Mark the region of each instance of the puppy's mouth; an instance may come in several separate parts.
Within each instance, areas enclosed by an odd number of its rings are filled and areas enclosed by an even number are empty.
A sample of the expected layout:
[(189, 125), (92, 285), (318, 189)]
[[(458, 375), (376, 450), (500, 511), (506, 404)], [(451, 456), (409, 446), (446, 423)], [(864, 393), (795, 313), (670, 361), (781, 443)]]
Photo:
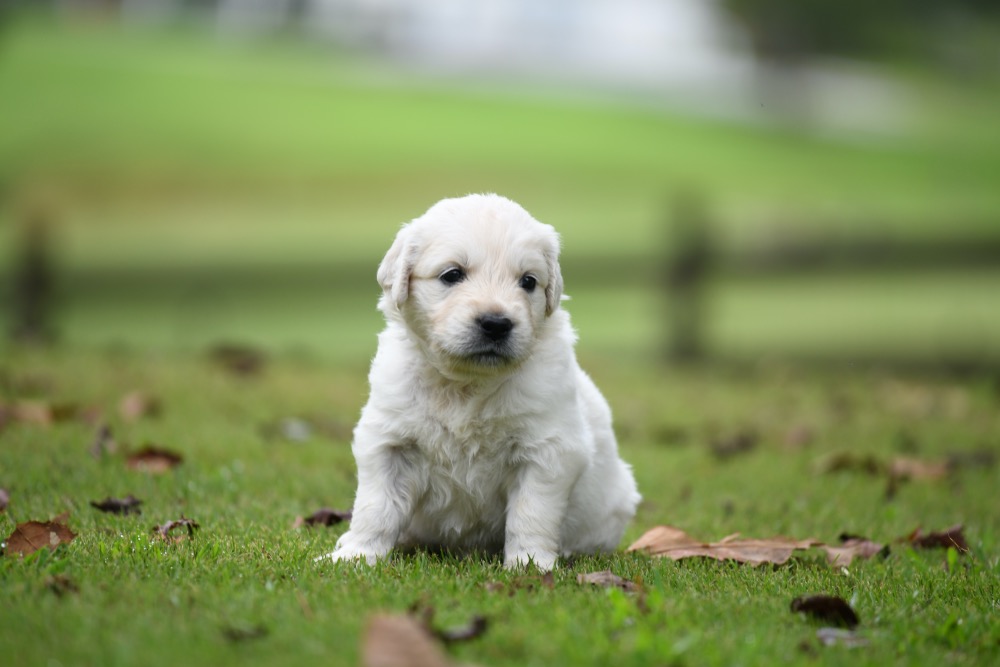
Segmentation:
[(497, 367), (506, 365), (511, 363), (515, 360), (515, 356), (508, 346), (499, 344), (493, 344), (469, 351), (466, 351), (462, 356), (465, 360), (477, 365), (489, 367)]

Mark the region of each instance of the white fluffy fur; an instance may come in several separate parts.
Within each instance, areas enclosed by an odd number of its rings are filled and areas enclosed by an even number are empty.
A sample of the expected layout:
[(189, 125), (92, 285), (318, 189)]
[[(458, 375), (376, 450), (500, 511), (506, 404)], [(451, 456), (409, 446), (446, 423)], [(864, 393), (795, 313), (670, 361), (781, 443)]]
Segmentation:
[[(371, 394), (354, 432), (353, 452), (358, 466), (358, 485), (351, 526), (325, 558), (373, 562), (396, 547), (421, 545), (459, 551), (479, 550), (504, 553), (507, 568), (533, 563), (541, 570), (551, 570), (559, 555), (615, 550), (640, 498), (630, 467), (619, 458), (608, 405), (592, 381), (578, 366), (569, 316), (560, 306), (562, 281), (558, 264), (559, 239), (553, 227), (539, 223), (517, 204), (498, 195), (474, 195), (442, 201), (402, 228), (378, 270), (384, 293), (378, 305), (387, 319), (370, 372)], [(495, 344), (486, 337), (476, 319), (486, 315), (509, 318), (513, 326), (507, 339)], [(440, 277), (454, 267), (464, 272), (463, 281), (448, 285)], [(529, 274), (538, 284), (527, 290), (521, 280)]]

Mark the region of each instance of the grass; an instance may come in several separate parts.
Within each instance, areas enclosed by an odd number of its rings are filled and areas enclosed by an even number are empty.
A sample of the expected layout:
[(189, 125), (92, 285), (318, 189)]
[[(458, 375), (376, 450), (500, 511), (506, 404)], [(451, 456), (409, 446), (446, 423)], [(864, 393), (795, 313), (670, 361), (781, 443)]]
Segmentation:
[[(252, 659), (258, 664), (356, 664), (365, 620), (381, 609), (402, 613), (413, 604), (434, 607), (439, 626), (461, 625), (479, 613), (491, 621), (484, 637), (449, 649), (457, 660), (486, 665), (617, 664), (810, 664), (818, 658), (830, 664), (985, 664), (1000, 646), (996, 607), (1000, 586), (1000, 517), (994, 503), (998, 474), (995, 465), (961, 467), (945, 480), (906, 482), (890, 500), (883, 480), (858, 472), (819, 474), (817, 464), (833, 451), (888, 458), (905, 448), (909, 455), (932, 459), (985, 448), (997, 455), (997, 389), (985, 381), (954, 382), (865, 371), (820, 374), (777, 365), (740, 373), (715, 369), (664, 372), (595, 355), (584, 360), (615, 407), (623, 455), (633, 463), (645, 500), (626, 540), (659, 523), (671, 523), (707, 540), (735, 532), (760, 537), (779, 534), (833, 541), (842, 530), (890, 543), (891, 556), (834, 570), (810, 552), (781, 567), (749, 567), (711, 561), (671, 562), (622, 553), (561, 563), (551, 590), (527, 574), (504, 573), (497, 558), (458, 558), (421, 553), (396, 555), (374, 569), (314, 564), (311, 558), (330, 549), (342, 528), (293, 529), (293, 519), (323, 506), (349, 507), (355, 485), (348, 441), (318, 432), (302, 443), (266, 438), (261, 428), (291, 415), (328, 419), (348, 430), (365, 396), (364, 369), (278, 355), (260, 377), (234, 377), (201, 357), (108, 350), (7, 348), (2, 369), (4, 402), (31, 399), (101, 407), (122, 443), (156, 442), (181, 452), (186, 459), (175, 471), (158, 477), (126, 469), (120, 454), (97, 460), (88, 453), (94, 427), (75, 420), (42, 426), (15, 422), (0, 432), (0, 485), (10, 491), (11, 505), (0, 517), (0, 532), (7, 536), (17, 522), (70, 512), (68, 522), (80, 537), (55, 552), (0, 559), (0, 650), (26, 664), (221, 664)], [(842, 595), (861, 615), (865, 648), (821, 647), (814, 636), (817, 626), (789, 612), (791, 598), (817, 592)], [(945, 551), (918, 552), (892, 541), (918, 527), (938, 529), (964, 522), (972, 551), (949, 570)], [(155, 395), (164, 406), (160, 417), (128, 422), (116, 414), (118, 398), (136, 388)], [(575, 575), (604, 568), (641, 583), (646, 597), (580, 586)], [(710, 441), (744, 429), (759, 433), (759, 447), (735, 459), (721, 460), (711, 454)], [(150, 527), (183, 514), (202, 524), (194, 539), (175, 545), (153, 539)], [(145, 501), (141, 517), (100, 514), (87, 501), (130, 493)], [(50, 589), (57, 574), (72, 581), (78, 591), (57, 595)], [(815, 435), (804, 444), (789, 444), (789, 431), (806, 428)], [(485, 585), (500, 582), (508, 588), (496, 593)]]
[[(711, 286), (708, 338), (714, 352), (755, 362), (674, 370), (648, 361), (664, 336), (658, 292), (591, 269), (591, 259), (650, 262), (667, 244), (660, 236), (670, 192), (693, 187), (707, 196), (722, 245), (735, 248), (790, 234), (871, 235), (876, 238), (995, 238), (1000, 158), (996, 88), (917, 80), (911, 122), (896, 135), (867, 141), (711, 121), (618, 103), (586, 103), (487, 85), (472, 89), (288, 42), (221, 46), (195, 31), (129, 32), (102, 25), (31, 20), (8, 26), (0, 56), (0, 269), (8, 273), (21, 221), (40, 210), (54, 225), (60, 343), (48, 350), (0, 344), (0, 405), (27, 399), (99, 407), (122, 444), (158, 443), (183, 453), (186, 461), (169, 475), (153, 476), (126, 469), (121, 453), (97, 460), (88, 453), (95, 426), (79, 421), (0, 425), (0, 487), (10, 491), (10, 505), (0, 516), (0, 538), (22, 521), (69, 513), (74, 543), (22, 559), (0, 557), (0, 653), (24, 664), (358, 664), (361, 634), (372, 613), (432, 605), (441, 626), (459, 625), (482, 613), (491, 623), (483, 638), (448, 649), (457, 661), (486, 665), (987, 664), (1000, 651), (1000, 516), (996, 508), (997, 467), (986, 463), (960, 467), (943, 480), (905, 482), (890, 499), (885, 480), (855, 471), (821, 475), (818, 463), (834, 452), (932, 459), (1000, 449), (996, 379), (891, 374), (857, 362), (808, 371), (775, 358), (822, 354), (833, 360), (898, 354), (932, 359), (957, 350), (997, 359), (996, 270), (721, 280)], [(623, 456), (633, 463), (645, 500), (624, 542), (663, 522), (700, 537), (789, 535), (833, 541), (845, 530), (891, 544), (891, 556), (832, 570), (813, 552), (773, 569), (695, 560), (676, 563), (621, 553), (561, 563), (551, 590), (529, 574), (503, 572), (498, 559), (400, 553), (373, 569), (314, 564), (344, 528), (293, 529), (293, 519), (323, 506), (347, 508), (355, 488), (348, 434), (366, 395), (365, 374), (379, 325), (373, 269), (398, 225), (442, 196), (486, 189), (509, 194), (564, 234), (566, 276), (582, 359), (613, 405)], [(813, 624), (789, 612), (792, 598), (817, 591), (842, 595), (858, 610), (868, 647), (820, 647)], [(944, 551), (916, 551), (894, 541), (917, 527), (938, 529), (964, 522), (972, 551), (952, 565)], [(222, 340), (264, 348), (271, 360), (261, 377), (235, 377), (210, 362), (204, 350)], [(575, 575), (605, 568), (641, 583), (643, 596), (579, 586)], [(121, 396), (138, 388), (163, 402), (162, 416), (131, 422), (116, 412)], [(193, 540), (171, 545), (152, 538), (151, 527), (184, 514), (202, 525)], [(758, 447), (731, 460), (714, 457), (710, 443), (746, 430), (758, 434)], [(145, 502), (139, 518), (100, 514), (88, 502), (132, 493)], [(326, 425), (301, 443), (266, 435), (290, 416)]]

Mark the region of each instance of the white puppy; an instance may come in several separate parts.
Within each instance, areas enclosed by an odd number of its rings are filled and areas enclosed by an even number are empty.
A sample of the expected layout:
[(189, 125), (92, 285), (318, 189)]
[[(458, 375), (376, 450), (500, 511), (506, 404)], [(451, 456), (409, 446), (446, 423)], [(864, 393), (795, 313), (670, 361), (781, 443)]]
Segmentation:
[(358, 466), (358, 485), (351, 526), (325, 558), (377, 560), (396, 546), (425, 546), (456, 551), (503, 551), (507, 568), (533, 563), (541, 570), (551, 569), (559, 555), (615, 550), (640, 499), (630, 467), (619, 458), (608, 405), (576, 361), (569, 315), (559, 307), (563, 284), (558, 263), (559, 239), (553, 227), (538, 222), (516, 203), (494, 194), (444, 200), (401, 229), (376, 274), (384, 292), (378, 306), (387, 319), (370, 372), (370, 397), (354, 433), (353, 452)]

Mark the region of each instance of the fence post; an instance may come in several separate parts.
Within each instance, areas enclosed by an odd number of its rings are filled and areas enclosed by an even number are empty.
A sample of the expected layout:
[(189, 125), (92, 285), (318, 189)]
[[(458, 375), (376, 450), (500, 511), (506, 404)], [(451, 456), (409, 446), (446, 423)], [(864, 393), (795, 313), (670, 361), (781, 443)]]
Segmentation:
[(705, 203), (700, 193), (688, 191), (674, 195), (672, 200), (666, 226), (667, 246), (665, 255), (664, 288), (666, 299), (667, 334), (666, 349), (667, 359), (672, 362), (693, 362), (705, 357), (704, 328), (706, 282), (711, 257), (709, 221)]
[(35, 212), (24, 221), (13, 262), (11, 305), (11, 338), (25, 342), (42, 343), (50, 342), (54, 336), (51, 320), (54, 291), (54, 273), (49, 222), (45, 215)]

